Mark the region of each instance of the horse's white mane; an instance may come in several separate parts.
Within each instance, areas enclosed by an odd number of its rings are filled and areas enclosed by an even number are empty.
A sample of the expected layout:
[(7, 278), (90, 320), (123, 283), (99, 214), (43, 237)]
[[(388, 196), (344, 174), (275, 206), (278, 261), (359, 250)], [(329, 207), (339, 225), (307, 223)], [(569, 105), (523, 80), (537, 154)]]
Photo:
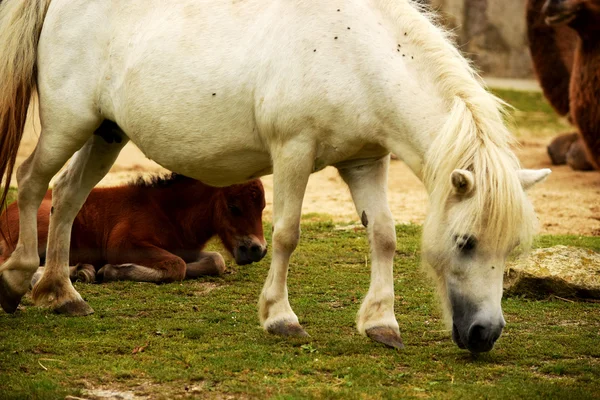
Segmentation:
[(446, 102), (449, 112), (449, 118), (436, 137), (426, 155), (423, 180), (431, 196), (430, 216), (435, 215), (441, 216), (447, 204), (454, 197), (450, 177), (453, 169), (465, 169), (473, 172), (475, 180), (475, 191), (470, 201), (475, 202), (469, 209), (469, 215), (463, 215), (448, 221), (450, 232), (485, 235), (487, 244), (497, 249), (508, 248), (519, 240), (525, 247), (531, 239), (535, 224), (533, 211), (525, 195), (518, 177), (519, 162), (510, 147), (515, 141), (503, 122), (505, 103), (491, 94), (483, 87), (481, 78), (451, 42), (449, 33), (435, 24), (433, 15), (422, 6), (411, 1), (377, 0), (384, 12), (397, 21), (399, 38), (406, 32), (408, 37), (427, 60), (428, 71)]

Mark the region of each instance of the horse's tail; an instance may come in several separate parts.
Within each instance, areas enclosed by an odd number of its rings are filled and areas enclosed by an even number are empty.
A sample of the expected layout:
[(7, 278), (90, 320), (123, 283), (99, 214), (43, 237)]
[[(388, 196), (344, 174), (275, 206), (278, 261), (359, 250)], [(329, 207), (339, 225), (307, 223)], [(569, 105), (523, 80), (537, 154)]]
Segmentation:
[(4, 186), (1, 190), (0, 201), (0, 210), (4, 205), (7, 197), (18, 150), (22, 136), (27, 115), (28, 108), (32, 94), (36, 88), (37, 75), (36, 70), (36, 64), (38, 43), (46, 13), (51, 0), (2, 0), (0, 4), (0, 152), (0, 182), (4, 180)]

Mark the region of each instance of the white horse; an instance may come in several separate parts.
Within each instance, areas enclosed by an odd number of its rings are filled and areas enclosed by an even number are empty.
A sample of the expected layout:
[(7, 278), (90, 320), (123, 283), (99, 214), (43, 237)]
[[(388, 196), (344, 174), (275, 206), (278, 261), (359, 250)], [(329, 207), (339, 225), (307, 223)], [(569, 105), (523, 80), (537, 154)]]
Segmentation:
[[(68, 168), (55, 184), (44, 275), (32, 290), (35, 304), (76, 316), (93, 312), (70, 283), (68, 264), (71, 224), (89, 192), (106, 173), (127, 141), (134, 142), (146, 155), (168, 169), (219, 187), (274, 173), (273, 253), (271, 266), (259, 302), (259, 317), (266, 331), (282, 335), (306, 335), (288, 301), (287, 276), (290, 257), (299, 240), (301, 206), (309, 174), (330, 165), (336, 166), (350, 189), (358, 213), (367, 229), (372, 252), (371, 285), (357, 316), (357, 331), (390, 346), (403, 347), (394, 311), (393, 258), (396, 243), (394, 223), (385, 197), (390, 150), (402, 158), (427, 186), (432, 204), (423, 234), (423, 257), (436, 273), (441, 298), (447, 303), (456, 343), (474, 352), (489, 351), (505, 325), (501, 308), (503, 266), (508, 253), (519, 243), (528, 243), (536, 218), (523, 190), (544, 179), (550, 170), (522, 170), (510, 149), (511, 137), (503, 123), (502, 104), (485, 90), (476, 74), (431, 19), (408, 0), (241, 0), (224, 2), (219, 0), (5, 0), (0, 7), (0, 172), (8, 186), (32, 91), (39, 91), (42, 132), (35, 151), (16, 172), (19, 185), (20, 235), (16, 250), (0, 269), (0, 301), (5, 311), (14, 312), (39, 264), (35, 215), (52, 176), (74, 155)], [(98, 129), (104, 120), (114, 121), (121, 129), (116, 140)]]

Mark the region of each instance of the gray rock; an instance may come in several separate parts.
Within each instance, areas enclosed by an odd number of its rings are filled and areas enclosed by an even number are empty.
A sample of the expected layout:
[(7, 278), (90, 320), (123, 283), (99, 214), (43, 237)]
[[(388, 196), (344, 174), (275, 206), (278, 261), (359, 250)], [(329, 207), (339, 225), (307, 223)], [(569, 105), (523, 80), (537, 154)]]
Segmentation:
[(560, 245), (549, 248), (535, 249), (527, 257), (508, 264), (504, 278), (504, 295), (522, 295), (535, 298), (546, 298), (551, 295), (568, 298), (593, 299), (600, 299), (600, 254), (588, 249)]

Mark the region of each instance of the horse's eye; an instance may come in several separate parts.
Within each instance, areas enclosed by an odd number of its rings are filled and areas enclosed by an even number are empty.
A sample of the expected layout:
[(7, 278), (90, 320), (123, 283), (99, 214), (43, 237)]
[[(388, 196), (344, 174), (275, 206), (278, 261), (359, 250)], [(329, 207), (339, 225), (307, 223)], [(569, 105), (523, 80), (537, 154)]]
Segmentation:
[(228, 204), (228, 208), (232, 214), (232, 215), (237, 216), (241, 216), (242, 214), (241, 209), (237, 206), (233, 204)]
[(463, 255), (467, 255), (473, 252), (477, 245), (477, 239), (472, 236), (463, 235), (463, 236), (456, 235), (454, 238), (458, 249)]

